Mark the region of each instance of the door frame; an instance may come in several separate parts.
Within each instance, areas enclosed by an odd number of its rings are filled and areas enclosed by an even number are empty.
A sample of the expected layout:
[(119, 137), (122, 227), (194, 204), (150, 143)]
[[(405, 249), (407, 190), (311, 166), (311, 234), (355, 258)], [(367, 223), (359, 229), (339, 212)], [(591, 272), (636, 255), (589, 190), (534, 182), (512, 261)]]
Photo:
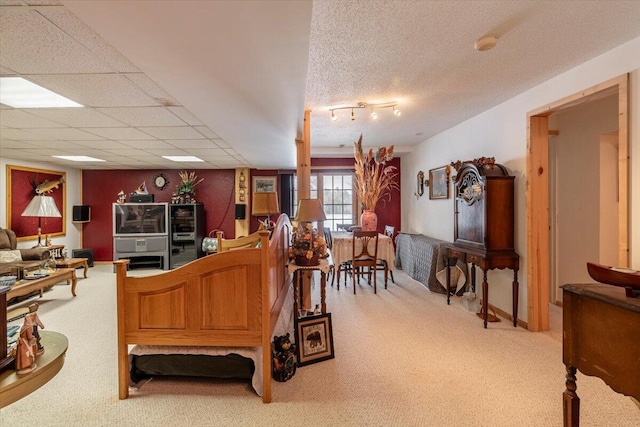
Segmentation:
[(552, 114), (567, 110), (578, 105), (618, 93), (619, 188), (618, 186), (619, 208), (618, 262), (620, 266), (628, 266), (629, 256), (628, 191), (629, 187), (628, 94), (628, 74), (624, 74), (531, 111), (527, 112), (526, 201), (527, 273), (527, 284), (528, 330), (533, 331), (545, 331), (549, 329), (549, 255), (550, 251), (549, 232), (549, 186), (548, 117)]

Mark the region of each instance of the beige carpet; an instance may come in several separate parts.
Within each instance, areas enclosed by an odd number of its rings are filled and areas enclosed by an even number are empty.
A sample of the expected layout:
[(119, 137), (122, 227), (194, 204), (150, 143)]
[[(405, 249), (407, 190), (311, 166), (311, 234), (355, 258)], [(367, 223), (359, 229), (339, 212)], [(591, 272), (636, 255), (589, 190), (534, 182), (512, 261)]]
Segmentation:
[[(335, 347), (335, 359), (300, 368), (288, 383), (274, 383), (273, 403), (264, 405), (247, 383), (201, 379), (152, 379), (123, 402), (117, 399), (115, 305), (115, 278), (110, 265), (99, 265), (89, 270), (89, 279), (79, 279), (76, 298), (72, 298), (66, 285), (58, 285), (41, 299), (40, 317), (48, 330), (60, 331), (70, 339), (65, 366), (55, 378), (30, 395), (0, 411), (0, 426), (30, 426), (274, 426), (307, 424), (317, 426), (561, 426), (565, 368), (561, 361), (559, 325), (550, 333), (532, 333), (513, 327), (506, 321), (491, 324), (484, 331), (480, 318), (464, 309), (457, 298), (452, 306), (447, 306), (444, 296), (433, 294), (398, 270), (395, 274), (397, 284), (375, 294), (364, 282), (354, 297), (350, 283), (347, 289), (327, 289), (328, 310), (332, 312)], [(599, 379), (578, 374), (578, 393), (582, 400), (582, 426), (640, 426), (640, 411), (630, 399), (614, 392)]]

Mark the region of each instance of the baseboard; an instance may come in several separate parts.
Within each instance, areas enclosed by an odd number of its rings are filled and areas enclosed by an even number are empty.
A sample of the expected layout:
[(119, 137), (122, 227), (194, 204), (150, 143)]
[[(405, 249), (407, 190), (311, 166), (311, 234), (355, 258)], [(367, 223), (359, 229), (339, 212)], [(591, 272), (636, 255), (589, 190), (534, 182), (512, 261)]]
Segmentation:
[[(512, 324), (513, 322), (513, 316), (510, 314), (496, 307), (489, 303), (489, 307), (493, 309), (496, 313), (498, 315), (503, 318), (508, 319)], [(523, 328), (528, 330), (528, 323), (519, 318), (517, 321), (517, 325)]]

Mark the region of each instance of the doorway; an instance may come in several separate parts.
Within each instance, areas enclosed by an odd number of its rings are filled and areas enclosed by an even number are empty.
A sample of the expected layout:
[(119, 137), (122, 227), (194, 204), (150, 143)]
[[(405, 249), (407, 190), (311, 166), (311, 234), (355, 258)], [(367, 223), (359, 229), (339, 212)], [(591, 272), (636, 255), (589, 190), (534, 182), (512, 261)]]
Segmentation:
[(625, 74), (527, 113), (528, 126), (526, 204), (527, 248), (528, 329), (532, 331), (544, 331), (549, 329), (549, 302), (550, 298), (549, 275), (550, 270), (549, 199), (550, 162), (549, 155), (549, 116), (581, 104), (600, 99), (617, 93), (618, 99), (618, 247), (617, 255), (619, 266), (627, 266), (629, 250), (628, 228), (628, 76)]

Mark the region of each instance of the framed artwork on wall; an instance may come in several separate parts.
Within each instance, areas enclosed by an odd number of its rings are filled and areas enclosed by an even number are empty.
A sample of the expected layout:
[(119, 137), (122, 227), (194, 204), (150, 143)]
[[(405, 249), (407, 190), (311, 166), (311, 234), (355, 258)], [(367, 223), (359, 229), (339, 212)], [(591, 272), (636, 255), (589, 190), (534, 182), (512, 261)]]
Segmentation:
[[(6, 203), (7, 215), (7, 227), (15, 232), (19, 242), (37, 238), (38, 223), (40, 222), (42, 238), (46, 235), (53, 237), (66, 235), (66, 172), (30, 168), (12, 165), (7, 165), (7, 199)], [(41, 194), (52, 197), (61, 217), (49, 217), (21, 216), (36, 194)]]
[(295, 323), (296, 337), (296, 346), (298, 365), (303, 366), (334, 358), (334, 353), (332, 333), (331, 314), (327, 313), (321, 315), (317, 315), (296, 319)]
[(277, 176), (253, 176), (253, 192), (256, 193), (277, 192)]
[(429, 199), (449, 199), (449, 175), (450, 169), (448, 165), (441, 167), (429, 170)]

